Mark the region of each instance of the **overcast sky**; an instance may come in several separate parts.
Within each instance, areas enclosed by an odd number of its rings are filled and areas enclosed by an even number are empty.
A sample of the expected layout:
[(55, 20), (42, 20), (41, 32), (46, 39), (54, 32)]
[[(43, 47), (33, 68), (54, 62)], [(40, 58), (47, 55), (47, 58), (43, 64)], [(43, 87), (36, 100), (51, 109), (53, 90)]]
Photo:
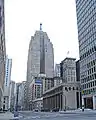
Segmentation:
[[(77, 30), (76, 10), (75, 5), (75, 0), (5, 0), (5, 19), (6, 39), (6, 50), (9, 57), (12, 58), (12, 72), (11, 79), (16, 81), (17, 82), (26, 80), (27, 59), (28, 53), (29, 41), (30, 43), (31, 36), (33, 36), (36, 30), (39, 30), (39, 25), (41, 21), (43, 25), (43, 31), (47, 32), (48, 35), (54, 47), (55, 63), (59, 63), (67, 56), (73, 57), (78, 59), (79, 57), (78, 43)], [(69, 55), (67, 55), (67, 53), (69, 50)]]

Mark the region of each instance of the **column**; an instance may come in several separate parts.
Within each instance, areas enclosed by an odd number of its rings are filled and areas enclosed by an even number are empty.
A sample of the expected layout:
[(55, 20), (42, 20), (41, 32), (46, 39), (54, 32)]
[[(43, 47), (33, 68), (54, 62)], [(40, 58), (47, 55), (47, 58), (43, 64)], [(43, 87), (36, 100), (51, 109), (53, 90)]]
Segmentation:
[(82, 107), (84, 104), (84, 98), (82, 96)]
[(59, 97), (60, 103), (60, 110), (62, 110), (61, 98), (61, 93)]
[(93, 109), (96, 109), (96, 96), (93, 95)]
[(85, 108), (84, 103), (84, 98), (82, 96), (82, 109), (84, 109)]
[(54, 97), (55, 107), (56, 109), (56, 94)]
[(57, 108), (59, 108), (59, 93), (57, 96)]

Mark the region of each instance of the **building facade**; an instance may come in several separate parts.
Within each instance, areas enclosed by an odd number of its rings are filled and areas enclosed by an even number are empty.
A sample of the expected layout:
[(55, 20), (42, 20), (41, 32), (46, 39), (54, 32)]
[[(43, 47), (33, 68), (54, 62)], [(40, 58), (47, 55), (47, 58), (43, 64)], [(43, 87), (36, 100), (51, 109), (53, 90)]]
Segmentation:
[(33, 104), (34, 102), (33, 106), (33, 110), (36, 110), (41, 111), (43, 107), (43, 98), (40, 98), (33, 100)]
[(29, 110), (35, 109), (34, 103), (35, 105), (35, 100), (36, 100), (42, 97), (43, 91), (43, 79), (45, 78), (37, 77), (33, 77), (31, 84), (29, 86), (29, 91), (28, 95), (29, 99)]
[(57, 86), (61, 84), (62, 82), (62, 78), (60, 76), (60, 71), (61, 73), (60, 68), (60, 64), (56, 64), (55, 66), (54, 77), (54, 86)]
[(10, 107), (10, 89), (11, 75), (12, 61), (12, 59), (9, 59), (7, 55), (6, 60), (6, 65), (5, 78), (4, 86), (3, 99), (3, 110), (8, 110)]
[(27, 102), (27, 96), (28, 98), (27, 93), (27, 81), (25, 81), (24, 88), (24, 110), (27, 110), (27, 105), (28, 107)]
[(6, 61), (5, 63), (6, 59), (5, 60), (6, 56), (5, 39), (5, 24), (4, 9), (4, 0), (0, 0), (0, 109), (3, 108), (3, 90), (5, 75), (5, 67)]
[(54, 87), (47, 91), (43, 94), (43, 109), (46, 110), (46, 109), (49, 110), (57, 110), (55, 109), (62, 110), (69, 110), (76, 109), (80, 107), (80, 82), (75, 82), (73, 83), (64, 83), (58, 86)]
[(32, 76), (37, 76), (39, 74), (46, 74), (46, 77), (52, 78), (54, 75), (54, 54), (53, 47), (52, 42), (51, 44), (49, 37), (48, 39), (47, 33), (42, 31), (41, 29), (40, 31), (36, 31), (34, 35), (34, 36), (31, 37), (31, 41), (30, 41), (28, 54), (27, 69), (27, 80), (30, 81)]
[(29, 109), (31, 110), (35, 109), (36, 106), (33, 105), (35, 105), (39, 102), (42, 102), (42, 100), (41, 100), (43, 95), (45, 92), (53, 87), (54, 87), (54, 82), (53, 78), (47, 78), (45, 74), (40, 74), (36, 77), (32, 77), (32, 81), (29, 86), (29, 90), (28, 94), (29, 100)]
[(55, 66), (54, 77), (60, 77), (60, 64), (56, 64)]
[(10, 85), (10, 109), (11, 111), (14, 110), (15, 102), (16, 89), (16, 83), (15, 82), (11, 80)]
[(91, 108), (96, 109), (96, 0), (76, 0), (76, 7), (77, 17), (78, 33), (79, 47), (80, 63), (80, 79), (82, 87), (82, 102), (86, 109), (87, 108)]
[(59, 85), (62, 84), (62, 78), (60, 77), (54, 77), (54, 87)]
[[(24, 94), (24, 88), (26, 83), (27, 82), (23, 81), (20, 83), (16, 83), (16, 88), (15, 101), (15, 106), (16, 108), (17, 95), (18, 94), (18, 108), (16, 109), (20, 110), (24, 110), (25, 109), (24, 100), (24, 96), (25, 92)], [(18, 90), (18, 93), (17, 92)]]
[(78, 61), (80, 60), (76, 61), (76, 81), (80, 81), (80, 61)]
[(62, 82), (70, 83), (74, 82), (72, 83), (76, 82), (76, 61), (75, 60), (77, 59), (73, 58), (66, 58), (61, 62), (60, 66), (61, 65), (60, 69), (61, 67), (61, 78), (63, 79)]

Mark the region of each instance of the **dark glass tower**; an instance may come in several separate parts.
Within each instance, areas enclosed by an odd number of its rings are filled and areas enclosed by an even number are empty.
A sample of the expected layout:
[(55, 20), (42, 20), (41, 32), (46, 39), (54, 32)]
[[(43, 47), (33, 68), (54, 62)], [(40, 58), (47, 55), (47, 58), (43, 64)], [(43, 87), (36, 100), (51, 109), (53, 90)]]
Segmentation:
[(96, 96), (96, 0), (76, 0), (76, 7), (77, 17), (78, 33), (79, 46), (80, 62), (80, 79), (82, 87), (82, 101), (86, 108), (92, 108), (96, 109), (95, 107), (96, 107), (95, 103), (96, 99), (95, 94)]

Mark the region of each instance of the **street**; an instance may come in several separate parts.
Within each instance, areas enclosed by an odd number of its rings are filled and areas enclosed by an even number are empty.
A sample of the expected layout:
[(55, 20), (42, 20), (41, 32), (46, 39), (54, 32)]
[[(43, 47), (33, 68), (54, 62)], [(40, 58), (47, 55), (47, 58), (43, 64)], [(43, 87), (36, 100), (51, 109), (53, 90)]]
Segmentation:
[(25, 111), (27, 112), (20, 112), (20, 114), (21, 118), (18, 120), (49, 120), (47, 119), (52, 120), (67, 120), (65, 119), (72, 120), (96, 120), (96, 112), (92, 111), (94, 112), (87, 112), (89, 111), (85, 112), (80, 112), (76, 113), (74, 112), (70, 113), (72, 112), (68, 113), (70, 112), (62, 113), (62, 114), (58, 112), (51, 112), (53, 113), (49, 112), (51, 113), (47, 112), (46, 113), (44, 112), (40, 113), (42, 112), (34, 112), (28, 111), (30, 112)]

